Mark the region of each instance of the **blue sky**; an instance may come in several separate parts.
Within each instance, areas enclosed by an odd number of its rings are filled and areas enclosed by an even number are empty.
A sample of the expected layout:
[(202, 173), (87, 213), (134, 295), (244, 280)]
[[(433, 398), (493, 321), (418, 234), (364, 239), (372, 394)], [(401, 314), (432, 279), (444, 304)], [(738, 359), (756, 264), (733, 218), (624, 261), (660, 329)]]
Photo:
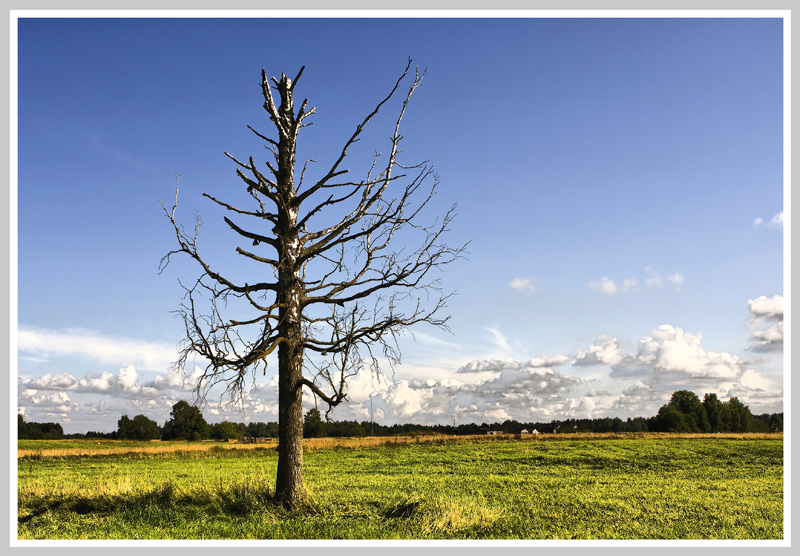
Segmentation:
[[(403, 364), (382, 380), (362, 376), (351, 385), (351, 403), (332, 412), (334, 419), (368, 419), (370, 394), (378, 421), (435, 423), (653, 415), (677, 388), (741, 398), (755, 413), (783, 411), (784, 180), (783, 141), (783, 22), (779, 19), (669, 18), (369, 19), (41, 19), (18, 21), (18, 389), (20, 411), (31, 421), (61, 421), (66, 431), (114, 430), (120, 415), (145, 414), (163, 424), (173, 403), (192, 395), (170, 368), (184, 328), (172, 313), (182, 299), (178, 281), (198, 274), (189, 261), (175, 261), (159, 276), (159, 260), (173, 247), (174, 235), (158, 201), (173, 203), (176, 174), (180, 175), (179, 219), (189, 227), (200, 212), (202, 245), (219, 260), (241, 265), (229, 255), (237, 245), (203, 192), (221, 196), (241, 194), (234, 164), (223, 153), (258, 157), (264, 148), (246, 126), (269, 132), (260, 94), (260, 71), (293, 76), (306, 65), (296, 93), (318, 109), (301, 139), (298, 160), (330, 161), (357, 124), (389, 90), (410, 57), (428, 72), (402, 123), (406, 161), (432, 160), (442, 181), (431, 214), (459, 204), (449, 243), (471, 242), (468, 256), (442, 271), (443, 286), (458, 293), (450, 302), (452, 334), (424, 327), (402, 342)], [(268, 373), (246, 390), (244, 411), (210, 401), (203, 411), (208, 421), (277, 421), (275, 379)], [(356, 175), (389, 135), (396, 106), (374, 123), (349, 166)]]

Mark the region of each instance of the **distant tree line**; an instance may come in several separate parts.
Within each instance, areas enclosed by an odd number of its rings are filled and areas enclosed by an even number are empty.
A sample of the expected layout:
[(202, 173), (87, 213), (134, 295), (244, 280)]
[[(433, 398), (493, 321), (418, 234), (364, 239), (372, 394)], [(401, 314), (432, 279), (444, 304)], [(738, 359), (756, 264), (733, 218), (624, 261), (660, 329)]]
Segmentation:
[(64, 434), (62, 426), (57, 423), (43, 423), (25, 422), (22, 415), (18, 415), (18, 437), (21, 439), (59, 439), (64, 438)]
[[(317, 409), (310, 409), (304, 416), (303, 433), (305, 438), (328, 437), (403, 436), (437, 433), (441, 434), (472, 435), (495, 431), (511, 434), (520, 434), (522, 430), (564, 434), (580, 432), (678, 432), (682, 433), (751, 432), (783, 432), (783, 413), (752, 415), (748, 407), (734, 396), (724, 403), (714, 394), (705, 394), (702, 401), (694, 392), (682, 390), (674, 392), (669, 402), (660, 408), (654, 417), (618, 418), (571, 419), (542, 422), (521, 422), (514, 420), (493, 423), (446, 425), (431, 425), (407, 424), (384, 425), (369, 421), (326, 421)], [(22, 416), (18, 416), (18, 439), (101, 438), (131, 440), (225, 440), (245, 437), (262, 438), (276, 438), (278, 434), (278, 422), (235, 423), (228, 421), (212, 424), (206, 422), (199, 408), (180, 400), (173, 407), (168, 420), (161, 426), (144, 415), (137, 415), (131, 419), (126, 414), (119, 419), (117, 430), (109, 433), (90, 432), (65, 435), (60, 424), (25, 422)]]

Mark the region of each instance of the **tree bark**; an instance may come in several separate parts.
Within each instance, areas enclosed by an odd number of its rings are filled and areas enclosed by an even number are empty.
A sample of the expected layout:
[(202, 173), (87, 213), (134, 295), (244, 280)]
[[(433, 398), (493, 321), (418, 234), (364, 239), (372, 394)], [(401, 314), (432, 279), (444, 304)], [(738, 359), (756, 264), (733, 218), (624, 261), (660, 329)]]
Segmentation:
[(299, 260), (301, 245), (297, 228), (297, 209), (294, 176), (296, 145), (296, 122), (293, 107), (293, 93), (290, 79), (283, 75), (278, 87), (281, 103), (276, 115), (281, 129), (277, 157), (277, 193), (281, 201), (278, 212), (279, 264), (278, 272), (279, 332), (284, 341), (279, 345), (279, 453), (276, 486), (276, 500), (280, 505), (295, 508), (305, 497), (303, 478), (303, 409), (302, 405), (303, 345), (301, 305), (302, 289), (302, 270)]
[(296, 507), (306, 497), (303, 481), (303, 422), (302, 389), (300, 382), (302, 378), (303, 356), (299, 321), (287, 323), (286, 341), (279, 346), (279, 429), (278, 462), (276, 486), (276, 503), (291, 508)]
[(279, 271), (280, 333), (285, 340), (278, 347), (279, 375), (279, 451), (276, 488), (276, 501), (281, 505), (291, 508), (296, 507), (305, 498), (305, 490), (303, 484), (303, 411), (302, 402), (303, 354), (303, 343), (301, 315), (302, 279), (297, 263), (299, 244), (295, 231), (293, 241), (291, 232), (286, 237), (285, 252), (282, 257), (284, 264)]

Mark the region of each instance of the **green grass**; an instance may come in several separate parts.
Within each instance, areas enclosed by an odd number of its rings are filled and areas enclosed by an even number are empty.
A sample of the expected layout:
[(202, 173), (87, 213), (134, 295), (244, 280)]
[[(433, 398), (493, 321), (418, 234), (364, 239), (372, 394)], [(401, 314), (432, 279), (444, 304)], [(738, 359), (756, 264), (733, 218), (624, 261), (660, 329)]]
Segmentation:
[(271, 502), (277, 459), (274, 448), (235, 450), (219, 447), (206, 452), (173, 451), (158, 454), (129, 452), (112, 455), (52, 457), (28, 456), (18, 459), (18, 537), (26, 539), (489, 539), (783, 539), (783, 438), (697, 438), (582, 439), (556, 442), (508, 440), (476, 443), (426, 443), (310, 451), (305, 457), (305, 480), (312, 500), (296, 512), (279, 511)]

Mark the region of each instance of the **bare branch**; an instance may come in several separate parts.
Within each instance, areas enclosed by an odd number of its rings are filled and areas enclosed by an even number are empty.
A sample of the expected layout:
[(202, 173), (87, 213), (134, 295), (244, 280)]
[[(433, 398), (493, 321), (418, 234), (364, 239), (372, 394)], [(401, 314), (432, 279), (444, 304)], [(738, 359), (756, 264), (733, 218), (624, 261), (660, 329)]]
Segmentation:
[(403, 73), (398, 79), (389, 94), (381, 101), (377, 105), (370, 114), (368, 114), (356, 128), (355, 132), (345, 144), (339, 156), (326, 175), (313, 186), (302, 194), (297, 197), (297, 205), (301, 204), (309, 197), (326, 184), (332, 178), (345, 172), (337, 169), (347, 155), (348, 149), (357, 141), (365, 126), (394, 95), (398, 88), (401, 82), (406, 76), (411, 65), (411, 58), (408, 63)]
[(252, 126), (248, 125), (247, 127), (256, 135), (260, 138), (268, 143), (277, 147), (280, 145), (277, 142), (272, 139), (265, 136), (255, 130)]
[[(240, 235), (254, 241), (254, 245), (261, 243), (265, 243), (277, 249), (279, 248), (278, 242), (274, 237), (269, 237), (244, 230), (239, 227), (228, 218), (224, 216), (224, 221), (228, 224), (230, 228), (237, 232)], [(275, 262), (276, 266), (279, 263)]]

